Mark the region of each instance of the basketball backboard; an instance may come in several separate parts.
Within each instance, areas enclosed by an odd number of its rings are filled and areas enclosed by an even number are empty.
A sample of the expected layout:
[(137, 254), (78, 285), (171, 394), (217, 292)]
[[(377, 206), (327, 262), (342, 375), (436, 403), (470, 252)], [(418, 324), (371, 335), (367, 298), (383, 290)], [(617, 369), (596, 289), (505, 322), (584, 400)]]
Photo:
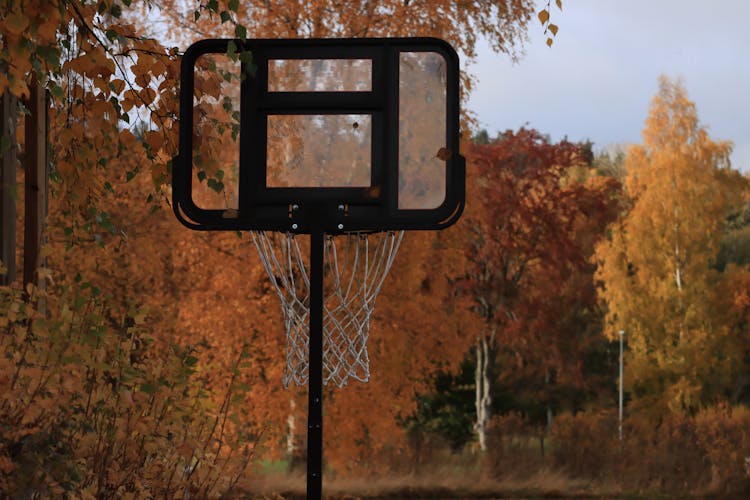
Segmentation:
[(192, 45), (183, 55), (180, 108), (180, 151), (173, 163), (173, 199), (176, 216), (190, 228), (208, 230), (268, 230), (309, 234), (313, 217), (329, 233), (410, 229), (441, 229), (457, 221), (464, 207), (465, 161), (459, 154), (459, 71), (457, 54), (445, 41), (429, 38), (391, 39), (205, 40)]

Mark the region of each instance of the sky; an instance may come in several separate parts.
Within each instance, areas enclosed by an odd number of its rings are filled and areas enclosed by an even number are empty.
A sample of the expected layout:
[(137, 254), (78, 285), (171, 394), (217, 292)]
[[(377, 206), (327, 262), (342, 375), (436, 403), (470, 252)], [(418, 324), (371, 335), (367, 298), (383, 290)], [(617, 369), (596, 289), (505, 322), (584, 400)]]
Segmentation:
[[(478, 62), (465, 68), (479, 79), (467, 107), (475, 112), (481, 128), (486, 128), (492, 137), (496, 132), (527, 126), (549, 135), (555, 142), (565, 137), (573, 141), (592, 140), (596, 151), (639, 142), (651, 99), (657, 93), (659, 75), (682, 79), (691, 100), (696, 103), (699, 119), (714, 140), (733, 141), (732, 168), (750, 173), (750, 0), (564, 0), (562, 13), (552, 4), (552, 21), (560, 28), (552, 48), (547, 47), (542, 26), (536, 18), (530, 26), (528, 42), (524, 46), (525, 54), (514, 64), (508, 55), (493, 53), (484, 42), (478, 44)], [(547, 3), (539, 1), (539, 10)]]

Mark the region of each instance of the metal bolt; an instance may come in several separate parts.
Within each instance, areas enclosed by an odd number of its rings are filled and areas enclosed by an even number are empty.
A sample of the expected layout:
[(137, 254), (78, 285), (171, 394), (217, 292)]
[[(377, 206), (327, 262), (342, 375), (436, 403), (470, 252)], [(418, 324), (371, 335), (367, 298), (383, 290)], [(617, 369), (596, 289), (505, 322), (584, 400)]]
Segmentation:
[(293, 231), (294, 230), (298, 229), (298, 224), (294, 223), (293, 223), (291, 227), (292, 227)]
[(337, 227), (338, 227), (339, 230), (342, 230), (344, 227), (344, 225), (340, 223), (339, 223)]
[(291, 209), (295, 211), (299, 209), (299, 205), (297, 204), (293, 204)]
[(338, 206), (338, 210), (342, 212), (344, 211), (345, 207), (343, 204), (339, 204)]

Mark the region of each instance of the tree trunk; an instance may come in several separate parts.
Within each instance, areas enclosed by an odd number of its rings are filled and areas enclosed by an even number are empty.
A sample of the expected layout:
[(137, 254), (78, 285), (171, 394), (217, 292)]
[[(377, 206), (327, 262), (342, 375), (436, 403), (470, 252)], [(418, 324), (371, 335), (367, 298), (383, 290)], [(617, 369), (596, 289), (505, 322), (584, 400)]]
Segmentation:
[(2, 95), (2, 103), (0, 107), (0, 158), (0, 260), (5, 267), (5, 273), (0, 272), (0, 284), (8, 285), (15, 279), (16, 265), (15, 253), (16, 249), (16, 168), (17, 154), (16, 136), (17, 99), (7, 91)]
[(476, 350), (475, 391), (475, 399), (476, 417), (475, 428), (479, 443), (479, 448), (484, 453), (487, 449), (487, 438), (486, 433), (490, 421), (492, 401), (491, 399), (490, 366), (491, 351), (488, 338), (487, 336), (483, 335), (477, 339)]
[(296, 404), (293, 396), (290, 400), (290, 411), (287, 420), (286, 453), (291, 461), (297, 452), (296, 439), (296, 416), (295, 414)]
[(32, 284), (40, 288), (44, 288), (44, 281), (39, 279), (38, 271), (42, 264), (41, 251), (47, 207), (47, 109), (46, 92), (43, 85), (33, 78), (30, 86), (30, 95), (27, 105), (30, 113), (26, 116), (24, 165), (25, 175), (25, 216), (23, 273), (24, 285)]

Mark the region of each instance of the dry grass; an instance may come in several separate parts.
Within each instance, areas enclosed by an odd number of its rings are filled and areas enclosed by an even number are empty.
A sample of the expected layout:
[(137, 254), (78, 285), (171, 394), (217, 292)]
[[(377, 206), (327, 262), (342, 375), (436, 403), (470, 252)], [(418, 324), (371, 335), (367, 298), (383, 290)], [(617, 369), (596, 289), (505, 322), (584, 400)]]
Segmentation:
[[(430, 473), (384, 476), (380, 477), (324, 478), (324, 490), (326, 498), (347, 499), (401, 498), (507, 498), (530, 497), (590, 497), (613, 494), (617, 492), (593, 491), (591, 485), (584, 481), (571, 479), (558, 472), (552, 471), (540, 471), (525, 477), (513, 477), (491, 478), (480, 474), (463, 471), (435, 469)], [(245, 485), (245, 491), (255, 498), (282, 499), (305, 498), (305, 474), (286, 474), (274, 473), (256, 476)]]

